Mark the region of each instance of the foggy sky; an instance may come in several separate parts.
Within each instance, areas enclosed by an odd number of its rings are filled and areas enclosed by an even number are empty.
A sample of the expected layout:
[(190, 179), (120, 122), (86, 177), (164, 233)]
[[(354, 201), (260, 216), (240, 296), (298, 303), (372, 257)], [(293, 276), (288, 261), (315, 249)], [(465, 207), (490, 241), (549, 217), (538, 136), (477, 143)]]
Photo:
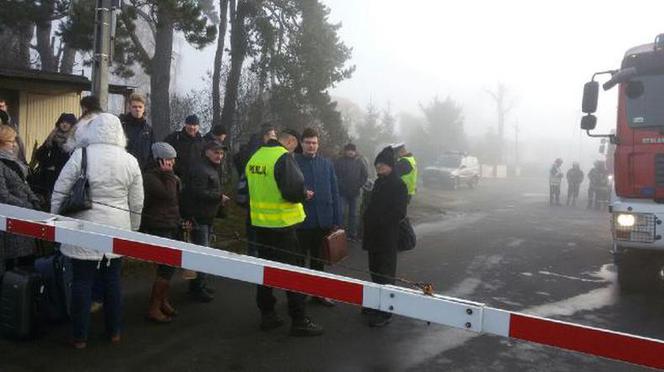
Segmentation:
[[(624, 52), (632, 46), (652, 42), (657, 34), (664, 31), (664, 2), (635, 0), (628, 3), (596, 0), (573, 1), (467, 0), (460, 2), (429, 0), (323, 0), (332, 9), (331, 20), (344, 24), (339, 33), (345, 43), (353, 48), (352, 63), (358, 67), (351, 79), (340, 84), (331, 91), (332, 95), (348, 98), (364, 107), (371, 100), (380, 107), (390, 102), (393, 111), (418, 113), (418, 103), (425, 103), (436, 95), (444, 99), (448, 94), (463, 106), (467, 131), (473, 136), (485, 133), (488, 126), (496, 124), (493, 103), (484, 90), (494, 88), (500, 80), (511, 89), (517, 103), (507, 122), (506, 136), (512, 136), (512, 125), (518, 121), (523, 139), (549, 137), (561, 140), (570, 139), (577, 145), (589, 143), (593, 146), (596, 141), (579, 136), (580, 103), (583, 85), (595, 71), (618, 68)], [(213, 67), (214, 45), (199, 52), (186, 46), (182, 49), (177, 89), (184, 90), (203, 85), (200, 77)], [(613, 92), (600, 94), (599, 128), (610, 128), (615, 117), (616, 98)]]

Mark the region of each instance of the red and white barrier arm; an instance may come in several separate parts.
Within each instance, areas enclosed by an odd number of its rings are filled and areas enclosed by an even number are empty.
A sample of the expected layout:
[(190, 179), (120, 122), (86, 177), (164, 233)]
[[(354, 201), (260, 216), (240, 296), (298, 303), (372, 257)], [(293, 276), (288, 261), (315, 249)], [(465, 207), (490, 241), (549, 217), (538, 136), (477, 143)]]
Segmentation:
[(631, 335), (492, 308), (480, 303), (438, 295), (428, 296), (417, 290), (387, 285), (379, 285), (369, 282), (266, 260), (97, 224), (8, 205), (0, 203), (0, 231), (68, 244), (73, 244), (107, 253), (119, 254), (142, 260), (169, 265), (251, 283), (264, 285), (328, 298), (347, 303), (388, 312), (412, 318), (475, 332), (499, 335), (650, 367), (664, 368), (664, 341)]

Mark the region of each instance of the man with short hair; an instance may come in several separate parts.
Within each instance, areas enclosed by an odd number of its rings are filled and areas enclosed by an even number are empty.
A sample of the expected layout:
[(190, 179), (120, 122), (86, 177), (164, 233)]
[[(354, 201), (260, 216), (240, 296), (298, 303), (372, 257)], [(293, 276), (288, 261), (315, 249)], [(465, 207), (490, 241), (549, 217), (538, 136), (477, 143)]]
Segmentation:
[(337, 159), (334, 164), (335, 170), (338, 180), (338, 184), (341, 204), (345, 215), (347, 215), (348, 221), (345, 225), (347, 233), (349, 239), (355, 239), (357, 232), (357, 215), (358, 199), (362, 186), (367, 182), (368, 176), (368, 172), (366, 164), (358, 155), (355, 144), (349, 143), (344, 148), (344, 152), (343, 156)]
[(222, 125), (215, 125), (215, 126), (210, 129), (210, 130), (204, 137), (206, 141), (217, 141), (223, 144), (227, 136), (227, 132), (225, 127)]
[(416, 160), (412, 153), (407, 150), (405, 144), (399, 144), (393, 147), (397, 150), (397, 157), (398, 159), (395, 168), (397, 173), (405, 183), (408, 189), (408, 204), (411, 200), (416, 193), (418, 173), (418, 169)]
[[(333, 165), (330, 161), (318, 153), (319, 145), (319, 134), (315, 129), (307, 128), (303, 131), (301, 144), (303, 153), (295, 154), (295, 158), (304, 176), (305, 188), (313, 193), (313, 197), (304, 202), (304, 206), (306, 217), (303, 223), (299, 226), (297, 231), (298, 239), (303, 251), (310, 255), (310, 268), (319, 271), (324, 271), (324, 266), (321, 249), (325, 238), (329, 233), (339, 228), (342, 222), (337, 179)], [(335, 305), (331, 300), (320, 297), (313, 297), (312, 301), (329, 307)]]
[[(191, 166), (184, 182), (184, 187), (182, 192), (181, 213), (183, 219), (192, 223), (191, 241), (195, 244), (208, 246), (214, 219), (217, 215), (219, 208), (229, 200), (223, 193), (217, 169), (222, 162), (225, 152), (225, 146), (216, 140), (205, 143), (202, 154)], [(209, 302), (213, 300), (213, 294), (214, 290), (208, 287), (206, 279), (207, 275), (199, 272), (195, 278), (189, 282), (189, 290), (194, 299), (201, 302)]]
[[(257, 150), (249, 160), (245, 169), (249, 190), (251, 223), (256, 233), (257, 242), (259, 246), (259, 257), (300, 266), (304, 265), (303, 254), (298, 243), (295, 228), (306, 218), (302, 202), (313, 197), (313, 192), (305, 190), (303, 176), (292, 154), (298, 144), (298, 133), (291, 130), (285, 130), (279, 134), (278, 140), (271, 139)], [(306, 312), (305, 295), (299, 293), (287, 291), (289, 314), (292, 320), (290, 334), (294, 336), (317, 336), (323, 334), (323, 329), (308, 318)], [(257, 292), (257, 304), (261, 312), (261, 329), (266, 331), (282, 326), (283, 322), (275, 312), (276, 299), (272, 288), (259, 285)]]
[(184, 180), (187, 176), (187, 172), (193, 164), (199, 160), (205, 142), (200, 132), (200, 122), (198, 116), (193, 114), (186, 117), (183, 128), (168, 135), (164, 141), (168, 143), (175, 148), (178, 156), (176, 160), (174, 173)]
[(127, 151), (137, 159), (140, 167), (143, 170), (152, 159), (151, 146), (155, 141), (152, 127), (147, 121), (145, 117), (145, 108), (146, 100), (144, 96), (138, 93), (132, 93), (129, 99), (129, 113), (120, 116), (121, 121), (124, 132), (127, 138)]

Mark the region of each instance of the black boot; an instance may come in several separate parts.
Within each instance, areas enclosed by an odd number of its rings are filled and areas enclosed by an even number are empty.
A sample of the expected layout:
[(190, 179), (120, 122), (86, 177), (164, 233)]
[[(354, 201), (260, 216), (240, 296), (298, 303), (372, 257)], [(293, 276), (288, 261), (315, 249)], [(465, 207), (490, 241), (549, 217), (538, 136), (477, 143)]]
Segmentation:
[(272, 311), (261, 314), (261, 318), (260, 329), (263, 331), (267, 331), (278, 328), (284, 324), (284, 321), (278, 316), (276, 312)]

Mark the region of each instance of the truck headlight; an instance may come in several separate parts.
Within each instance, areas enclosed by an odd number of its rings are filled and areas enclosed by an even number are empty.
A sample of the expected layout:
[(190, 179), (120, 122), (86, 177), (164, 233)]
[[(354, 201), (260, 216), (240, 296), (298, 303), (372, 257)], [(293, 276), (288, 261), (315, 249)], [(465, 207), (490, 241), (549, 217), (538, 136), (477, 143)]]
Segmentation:
[(636, 219), (634, 215), (632, 214), (619, 214), (616, 218), (616, 220), (617, 224), (621, 227), (631, 227), (635, 225)]

